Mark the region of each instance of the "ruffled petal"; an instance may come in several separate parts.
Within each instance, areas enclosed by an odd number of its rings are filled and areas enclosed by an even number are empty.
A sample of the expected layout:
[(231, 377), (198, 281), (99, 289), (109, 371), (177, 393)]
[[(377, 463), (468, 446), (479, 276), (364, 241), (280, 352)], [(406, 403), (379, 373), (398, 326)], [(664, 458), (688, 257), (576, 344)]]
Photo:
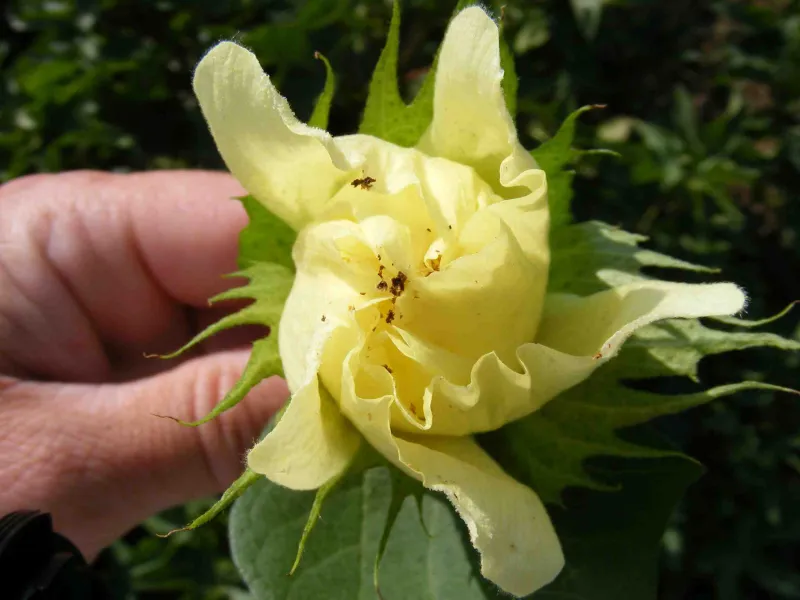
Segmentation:
[(480, 553), (483, 575), (506, 591), (523, 597), (552, 581), (563, 566), (564, 560), (557, 537), (543, 505), (534, 492), (509, 476), (469, 437), (454, 438), (430, 436), (396, 437), (392, 429), (392, 410), (395, 399), (385, 391), (392, 389), (391, 377), (385, 369), (360, 361), (364, 346), (358, 344), (349, 354), (341, 370), (341, 409), (374, 448), (408, 475), (421, 480), (426, 487), (446, 494), (468, 526), (472, 543)]
[(247, 459), (248, 467), (278, 484), (296, 490), (310, 490), (318, 488), (344, 471), (350, 463), (359, 447), (361, 437), (341, 412), (335, 403), (315, 378), (295, 393), (281, 418), (273, 430), (249, 452)]
[(460, 385), (443, 376), (434, 377), (424, 394), (422, 414), (427, 418), (418, 427), (406, 420), (394, 419), (393, 424), (398, 430), (433, 435), (461, 436), (493, 430), (536, 411), (554, 397), (588, 377), (598, 366), (590, 357), (576, 357), (539, 344), (529, 343), (519, 347), (511, 367), (494, 353), (484, 355), (473, 366), (468, 384)]
[(599, 364), (615, 356), (624, 341), (637, 329), (659, 320), (673, 318), (691, 318), (732, 315), (742, 310), (746, 303), (746, 297), (742, 290), (732, 283), (691, 284), (656, 281), (643, 281), (621, 286), (583, 298), (569, 295), (551, 295), (546, 299), (545, 308), (536, 341), (549, 347), (573, 355), (592, 356)]
[(483, 179), (497, 188), (502, 179), (511, 180), (523, 171), (535, 167), (535, 162), (518, 142), (514, 124), (506, 106), (501, 85), (503, 71), (500, 65), (499, 38), (498, 27), (480, 7), (470, 7), (456, 15), (449, 26), (440, 50), (435, 81), (433, 120), (417, 147), (430, 155), (443, 157), (473, 167)]
[(702, 285), (647, 281), (622, 286), (584, 298), (565, 295), (552, 295), (548, 297), (535, 343), (523, 344), (517, 349), (515, 361), (504, 361), (494, 352), (481, 357), (472, 368), (468, 384), (462, 386), (454, 376), (453, 358), (445, 351), (405, 335), (405, 341), (419, 359), (437, 372), (425, 393), (422, 412), (427, 418), (418, 425), (406, 419), (394, 419), (393, 426), (404, 431), (437, 435), (463, 435), (496, 429), (509, 422), (523, 417), (537, 410), (560, 393), (578, 384), (618, 352), (623, 342), (637, 329), (661, 319), (732, 315), (744, 308), (745, 296), (739, 288), (729, 283)]
[[(394, 401), (391, 391), (393, 387), (391, 378), (386, 370), (377, 365), (365, 363), (361, 360), (364, 349), (365, 336), (351, 328), (350, 332), (350, 341), (355, 341), (356, 345), (339, 365), (327, 363), (324, 370), (331, 374), (323, 373), (323, 380), (340, 386), (340, 407), (343, 413), (361, 433), (369, 444), (394, 464), (409, 472), (398, 462), (397, 451), (391, 429), (391, 414)], [(336, 374), (331, 373), (336, 370)]]
[(468, 527), (471, 541), (481, 554), (481, 574), (507, 592), (521, 597), (532, 593), (554, 580), (563, 567), (564, 558), (558, 538), (541, 500), (531, 489), (521, 484), (508, 475), (470, 437), (452, 438), (427, 438), (421, 439), (395, 439), (401, 462), (416, 473), (426, 487), (433, 490), (444, 492)]
[(289, 388), (293, 392), (306, 383), (315, 374), (321, 359), (321, 353), (333, 329), (340, 325), (346, 317), (348, 309), (364, 302), (366, 291), (374, 289), (377, 281), (377, 261), (373, 251), (369, 248), (359, 225), (348, 221), (327, 221), (306, 228), (300, 233), (293, 249), (293, 259), (298, 268), (293, 285), (283, 311), (278, 332), (282, 364)]
[(313, 219), (334, 193), (352, 175), (346, 162), (334, 145), (329, 134), (301, 123), (292, 112), (286, 100), (277, 91), (253, 54), (232, 42), (221, 42), (207, 53), (196, 68), (193, 84), (195, 93), (220, 153), (231, 172), (250, 193), (271, 211), (297, 230)]

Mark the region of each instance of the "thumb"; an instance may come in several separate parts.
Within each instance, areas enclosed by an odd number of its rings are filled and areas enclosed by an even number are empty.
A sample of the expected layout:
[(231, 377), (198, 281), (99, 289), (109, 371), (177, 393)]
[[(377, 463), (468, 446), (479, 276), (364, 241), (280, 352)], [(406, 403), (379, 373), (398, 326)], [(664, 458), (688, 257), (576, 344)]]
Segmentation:
[[(2, 390), (2, 428), (18, 439), (16, 458), (4, 456), (0, 463), (0, 485), (8, 472), (28, 463), (25, 486), (14, 495), (18, 505), (7, 509), (33, 508), (52, 512), (56, 529), (68, 537), (90, 557), (143, 519), (167, 507), (224, 490), (244, 470), (243, 453), (253, 445), (264, 426), (288, 395), (284, 381), (274, 377), (258, 384), (242, 402), (213, 421), (193, 429), (153, 415), (158, 413), (190, 421), (203, 417), (233, 386), (246, 365), (248, 352), (237, 351), (212, 354), (186, 362), (172, 370), (139, 381), (116, 385), (68, 385), (45, 383), (20, 383)], [(8, 504), (0, 490), (0, 509)]]

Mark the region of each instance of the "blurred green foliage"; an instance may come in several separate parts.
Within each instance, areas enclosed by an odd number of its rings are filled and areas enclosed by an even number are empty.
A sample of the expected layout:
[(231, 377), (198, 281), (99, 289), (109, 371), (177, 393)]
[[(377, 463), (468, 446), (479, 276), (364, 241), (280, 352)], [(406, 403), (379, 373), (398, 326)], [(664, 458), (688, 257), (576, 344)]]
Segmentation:
[[(579, 218), (598, 218), (650, 236), (656, 250), (716, 267), (750, 292), (750, 316), (765, 316), (800, 298), (800, 6), (798, 0), (546, 0), (526, 1), (505, 1), (503, 28), (515, 56), (519, 82), (518, 127), (527, 148), (546, 140), (570, 111), (584, 104), (608, 104), (605, 110), (588, 113), (578, 131), (579, 146), (612, 148), (622, 157), (585, 156), (577, 172), (575, 207)], [(312, 54), (321, 50), (336, 70), (338, 83), (328, 128), (336, 135), (356, 130), (372, 70), (384, 40), (391, 8), (387, 2), (358, 0), (10, 0), (0, 21), (0, 181), (31, 173), (87, 168), (123, 171), (146, 169), (222, 166), (190, 89), (191, 72), (201, 55), (218, 39), (234, 39), (252, 48), (299, 115), (307, 118), (324, 82), (324, 67)], [(800, 599), (800, 433), (800, 410), (794, 398), (755, 391), (663, 421), (659, 427), (689, 454), (702, 460), (710, 471), (688, 494), (663, 539), (662, 599)], [(120, 598), (248, 598), (228, 555), (224, 518), (208, 527), (162, 540), (151, 535), (186, 523), (208, 506), (197, 503), (164, 514), (131, 533), (100, 558), (99, 565)], [(399, 64), (403, 92), (410, 98), (422, 83), (454, 3), (431, 0), (405, 1)], [(797, 387), (798, 357), (761, 349), (705, 360), (700, 369), (704, 386), (752, 378)], [(769, 327), (792, 338), (799, 335), (797, 312)]]

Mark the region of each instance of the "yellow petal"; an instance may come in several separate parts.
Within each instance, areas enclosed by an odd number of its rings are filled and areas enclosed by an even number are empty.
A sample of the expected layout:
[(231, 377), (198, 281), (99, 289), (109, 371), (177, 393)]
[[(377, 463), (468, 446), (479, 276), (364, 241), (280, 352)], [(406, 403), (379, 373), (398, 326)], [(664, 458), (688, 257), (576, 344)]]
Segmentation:
[(480, 554), (482, 575), (505, 591), (516, 596), (527, 596), (554, 580), (564, 565), (564, 557), (556, 534), (542, 502), (532, 490), (511, 478), (470, 437), (409, 439), (395, 438), (401, 462), (418, 474), (426, 488), (444, 492), (468, 527), (471, 541)]
[[(376, 365), (362, 364), (360, 355), (364, 348), (362, 335), (360, 344), (352, 349), (339, 367), (339, 373), (329, 379), (336, 379), (341, 382), (340, 409), (361, 433), (369, 444), (394, 464), (402, 468), (399, 462), (390, 423), (393, 399), (392, 395), (378, 392), (375, 397), (358, 394), (367, 390), (391, 390), (391, 378), (384, 369)], [(337, 365), (330, 365), (332, 370)]]
[(619, 351), (621, 345), (635, 330), (658, 320), (670, 318), (730, 315), (740, 311), (745, 303), (745, 295), (733, 284), (698, 285), (650, 281), (625, 285), (584, 298), (564, 295), (552, 295), (548, 297), (535, 343), (521, 344), (513, 361), (503, 360), (494, 352), (479, 358), (472, 368), (468, 384), (462, 386), (452, 359), (445, 351), (406, 334), (404, 338), (408, 352), (435, 371), (436, 375), (425, 392), (422, 414), (426, 415), (425, 422), (417, 425), (407, 419), (394, 419), (393, 424), (398, 430), (437, 435), (463, 435), (492, 430), (535, 411), (560, 393), (582, 381)]
[[(446, 494), (468, 527), (472, 543), (480, 553), (483, 575), (508, 592), (521, 596), (528, 594), (552, 581), (563, 566), (563, 557), (558, 540), (545, 509), (535, 493), (506, 474), (470, 437), (410, 436), (406, 438), (396, 437), (392, 430), (392, 406), (396, 399), (385, 391), (391, 390), (391, 376), (383, 368), (364, 362), (362, 353), (369, 350), (362, 337), (361, 342), (348, 355), (341, 368), (341, 409), (375, 449), (407, 474), (421, 480), (426, 487)], [(365, 397), (359, 393), (367, 389), (385, 393), (377, 397)]]
[[(504, 179), (505, 183), (522, 193), (518, 197), (491, 205), (488, 210), (501, 218), (513, 233), (523, 251), (532, 262), (549, 265), (549, 215), (546, 177), (544, 171), (537, 169), (528, 169), (511, 179)], [(541, 276), (546, 279), (546, 266), (545, 271)]]
[(228, 168), (246, 189), (270, 210), (297, 230), (313, 219), (337, 189), (349, 179), (348, 166), (326, 132), (309, 127), (297, 120), (287, 102), (277, 91), (253, 54), (232, 42), (221, 42), (209, 51), (197, 67), (193, 82), (194, 90), (217, 146)]
[[(518, 345), (533, 339), (541, 310), (546, 282), (547, 263), (543, 261), (531, 262), (525, 254), (516, 238), (502, 220), (483, 210), (475, 217), (481, 217), (482, 240), (473, 251), (450, 262), (437, 272), (410, 280), (405, 293), (397, 302), (397, 327), (430, 344), (474, 361), (493, 350), (504, 359), (512, 362)], [(460, 379), (464, 384), (469, 374), (467, 370)]]
[[(406, 207), (408, 212), (416, 212), (416, 221), (424, 228), (431, 228), (434, 237), (455, 237), (465, 223), (478, 209), (502, 199), (496, 196), (490, 186), (477, 177), (473, 169), (461, 164), (440, 158), (428, 156), (414, 148), (403, 148), (372, 136), (353, 135), (336, 138), (335, 143), (350, 164), (358, 164), (364, 174), (376, 179), (369, 194), (342, 190), (336, 199), (351, 202), (355, 199), (368, 199), (379, 208), (383, 206), (386, 196), (374, 196), (374, 192), (391, 195), (413, 188), (422, 202), (415, 202)], [(409, 222), (407, 217), (399, 216), (400, 222)]]
[(361, 438), (324, 389), (321, 389), (315, 376), (312, 381), (295, 393), (280, 420), (272, 431), (249, 452), (247, 460), (249, 468), (278, 484), (296, 490), (309, 490), (318, 488), (342, 472), (349, 465), (359, 446)]
[(522, 171), (535, 167), (535, 162), (519, 143), (513, 121), (506, 106), (501, 85), (503, 74), (500, 64), (498, 27), (480, 7), (470, 7), (459, 13), (450, 23), (440, 50), (435, 80), (433, 120), (418, 146), (422, 151), (471, 166), (496, 189), (498, 184), (514, 178)]
[(422, 413), (427, 417), (423, 427), (415, 427), (406, 420), (394, 419), (393, 424), (398, 430), (424, 434), (460, 436), (495, 430), (509, 422), (523, 417), (537, 410), (554, 397), (588, 377), (598, 364), (589, 357), (575, 357), (539, 344), (529, 343), (519, 346), (514, 361), (507, 365), (494, 352), (483, 356), (473, 366), (468, 384), (460, 385), (445, 377), (435, 377), (425, 393)]
[[(363, 346), (358, 346), (350, 352), (342, 367), (342, 410), (375, 449), (408, 475), (421, 480), (426, 487), (446, 494), (468, 527), (472, 543), (481, 554), (482, 574), (509, 593), (524, 596), (552, 581), (563, 566), (564, 559), (557, 537), (543, 505), (534, 492), (509, 476), (469, 437), (410, 436), (406, 438), (395, 437), (391, 429), (393, 395), (367, 398), (359, 395), (357, 389), (391, 390), (390, 375), (384, 369), (359, 361)], [(370, 387), (364, 379), (372, 379), (375, 383)]]
[(569, 354), (594, 356), (598, 363), (615, 356), (622, 343), (637, 329), (661, 319), (732, 315), (742, 310), (746, 303), (745, 293), (732, 283), (706, 284), (702, 285), (656, 281), (644, 281), (624, 285), (583, 298), (567, 295), (548, 296), (536, 341), (542, 344)]
[(293, 249), (293, 257), (298, 270), (282, 314), (278, 331), (280, 352), (285, 376), (292, 392), (306, 384), (310, 377), (314, 376), (321, 360), (321, 354), (332, 330), (341, 324), (349, 309), (363, 302), (365, 297), (360, 293), (375, 288), (377, 263), (372, 249), (366, 247), (360, 227), (350, 221), (327, 221), (308, 227), (301, 231)]

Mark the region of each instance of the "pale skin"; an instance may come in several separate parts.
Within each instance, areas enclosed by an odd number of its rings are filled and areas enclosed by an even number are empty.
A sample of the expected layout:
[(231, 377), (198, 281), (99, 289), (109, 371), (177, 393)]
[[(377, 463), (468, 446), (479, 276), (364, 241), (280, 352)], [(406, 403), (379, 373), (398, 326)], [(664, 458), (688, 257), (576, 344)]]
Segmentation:
[(222, 334), (180, 360), (164, 361), (144, 356), (174, 350), (228, 309), (208, 308), (207, 298), (242, 281), (220, 278), (236, 269), (237, 235), (248, 219), (239, 203), (230, 198), (245, 193), (232, 177), (220, 173), (176, 171), (129, 175), (83, 172), (25, 177), (0, 186), (0, 516), (21, 508), (52, 512), (56, 529), (69, 537), (90, 558), (143, 519), (167, 507), (224, 490), (243, 471), (243, 455), (288, 394), (284, 381), (274, 377), (259, 384), (240, 405), (200, 428), (184, 428), (153, 413), (194, 420), (206, 414), (235, 382), (247, 361), (249, 341), (264, 332), (242, 331)]

